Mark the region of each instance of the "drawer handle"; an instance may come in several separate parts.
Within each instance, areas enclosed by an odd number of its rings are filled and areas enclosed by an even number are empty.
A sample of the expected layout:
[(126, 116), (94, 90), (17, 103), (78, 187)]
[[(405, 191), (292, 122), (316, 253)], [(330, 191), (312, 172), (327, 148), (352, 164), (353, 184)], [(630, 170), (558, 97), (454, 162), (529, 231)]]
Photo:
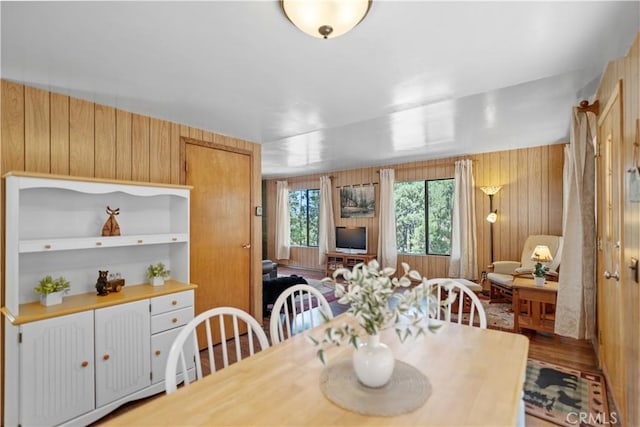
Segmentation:
[(160, 350), (156, 350), (155, 353), (156, 356), (158, 356), (162, 353), (161, 352)]
[(175, 306), (176, 304), (177, 306), (177, 300), (172, 300), (172, 303), (171, 304)]
[(178, 319), (177, 318), (173, 318), (172, 321), (172, 323), (177, 323)]
[(106, 353), (103, 357), (104, 362), (105, 361), (109, 360), (110, 356), (107, 354)]
[(81, 363), (81, 367), (85, 368), (86, 367), (89, 365), (88, 361), (84, 361)]
[(177, 241), (178, 240), (177, 237), (172, 237), (171, 241), (172, 240), (173, 241)]
[(142, 244), (143, 242), (143, 240), (137, 240), (138, 245), (139, 244)]
[(44, 244), (44, 249), (51, 249), (52, 246), (50, 244), (46, 244), (45, 246)]
[(96, 242), (96, 246), (102, 246), (102, 242), (98, 241)]

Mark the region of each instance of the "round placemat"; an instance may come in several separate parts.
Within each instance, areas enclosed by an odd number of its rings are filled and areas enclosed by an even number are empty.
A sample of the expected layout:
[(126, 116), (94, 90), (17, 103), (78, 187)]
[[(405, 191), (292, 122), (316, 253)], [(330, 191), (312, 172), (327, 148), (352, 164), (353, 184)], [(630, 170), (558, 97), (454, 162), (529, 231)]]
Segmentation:
[(378, 416), (394, 416), (411, 412), (423, 405), (431, 394), (431, 385), (427, 377), (414, 367), (406, 363), (396, 360), (393, 373), (389, 383), (379, 388), (366, 387), (359, 382), (353, 369), (351, 358), (339, 360), (323, 369), (320, 378), (320, 387), (326, 398), (335, 404), (345, 409), (365, 415)]

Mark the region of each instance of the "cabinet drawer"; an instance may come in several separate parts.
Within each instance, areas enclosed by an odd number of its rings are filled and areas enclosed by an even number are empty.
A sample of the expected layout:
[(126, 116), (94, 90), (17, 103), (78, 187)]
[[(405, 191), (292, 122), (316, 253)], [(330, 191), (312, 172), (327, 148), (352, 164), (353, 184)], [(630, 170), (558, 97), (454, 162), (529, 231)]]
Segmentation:
[(188, 291), (180, 292), (162, 296), (151, 298), (151, 314), (154, 315), (178, 309), (184, 308), (189, 306), (193, 306), (194, 302), (194, 292), (191, 290)]
[(193, 307), (189, 307), (164, 313), (157, 315), (151, 317), (151, 333), (153, 334), (175, 328), (186, 324), (192, 319), (194, 314)]
[[(163, 381), (165, 377), (166, 363), (171, 346), (182, 328), (178, 328), (168, 331), (156, 334), (151, 337), (151, 356), (152, 378), (152, 383), (155, 383)], [(192, 369), (194, 365), (193, 350), (193, 345), (185, 345), (185, 358), (188, 369)]]

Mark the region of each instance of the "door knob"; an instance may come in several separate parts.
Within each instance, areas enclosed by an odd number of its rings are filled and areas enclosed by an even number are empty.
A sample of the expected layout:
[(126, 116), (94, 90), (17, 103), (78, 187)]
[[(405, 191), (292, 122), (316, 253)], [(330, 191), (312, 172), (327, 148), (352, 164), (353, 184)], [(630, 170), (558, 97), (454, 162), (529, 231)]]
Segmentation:
[(245, 244), (243, 244), (242, 247), (246, 249), (247, 249), (251, 248), (251, 244), (247, 243)]
[(617, 271), (613, 273), (613, 274), (605, 270), (603, 274), (606, 280), (612, 278), (616, 280), (617, 281), (619, 281), (620, 277), (618, 272)]

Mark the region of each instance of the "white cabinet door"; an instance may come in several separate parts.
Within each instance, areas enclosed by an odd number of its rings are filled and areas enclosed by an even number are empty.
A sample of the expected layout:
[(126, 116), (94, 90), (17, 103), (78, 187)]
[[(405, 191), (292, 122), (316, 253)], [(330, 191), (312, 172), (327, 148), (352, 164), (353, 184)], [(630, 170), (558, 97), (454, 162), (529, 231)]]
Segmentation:
[(150, 303), (148, 299), (95, 310), (96, 408), (102, 406), (150, 385)]
[[(55, 425), (90, 411), (94, 409), (94, 373), (93, 310), (25, 324), (21, 326), (22, 342), (20, 346), (20, 424), (24, 426), (39, 425)], [(8, 384), (4, 391), (9, 392), (11, 388)]]

